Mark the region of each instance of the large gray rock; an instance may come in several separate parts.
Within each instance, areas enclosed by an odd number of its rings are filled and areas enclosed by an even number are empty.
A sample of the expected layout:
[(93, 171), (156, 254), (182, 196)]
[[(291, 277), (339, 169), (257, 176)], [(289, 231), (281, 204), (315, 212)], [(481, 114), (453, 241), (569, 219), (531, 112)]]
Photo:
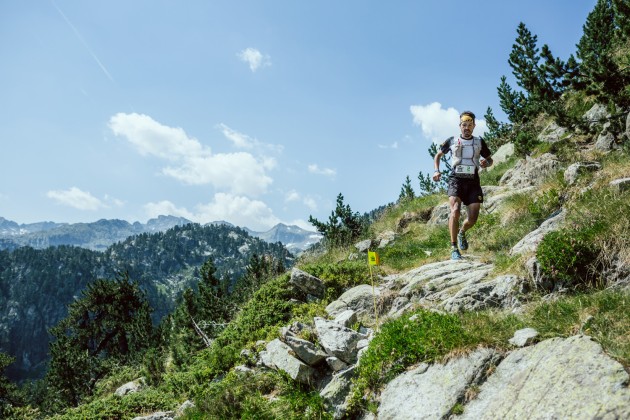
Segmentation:
[(607, 110), (605, 106), (601, 104), (595, 104), (584, 114), (584, 118), (591, 128), (597, 124), (603, 125), (610, 117), (610, 115)]
[(608, 152), (615, 149), (619, 147), (616, 141), (615, 135), (612, 132), (604, 130), (597, 137), (594, 148), (598, 150), (604, 152)]
[(388, 383), (381, 395), (381, 400), (377, 416), (379, 420), (430, 419), (439, 419), (446, 418), (455, 404), (462, 400), (466, 391), (471, 385), (475, 385), (483, 380), (490, 367), (498, 363), (499, 355), (493, 350), (480, 348), (467, 356), (451, 360), (445, 364), (435, 364), (431, 366), (424, 363), (414, 369), (400, 375)]
[(316, 296), (318, 298), (323, 298), (325, 294), (325, 286), (322, 280), (305, 272), (294, 267), (291, 272), (290, 283), (298, 288), (299, 290), (308, 295)]
[(481, 310), (491, 308), (514, 308), (521, 305), (517, 296), (523, 292), (525, 281), (523, 278), (513, 275), (503, 275), (490, 280), (466, 285), (453, 296), (447, 299), (443, 303), (443, 309), (448, 312), (457, 312)]
[(544, 222), (536, 229), (528, 234), (513, 247), (510, 252), (511, 255), (519, 255), (528, 252), (535, 252), (545, 235), (552, 231), (560, 229), (566, 218), (566, 211), (562, 210), (557, 214)]
[(347, 310), (352, 310), (360, 317), (366, 314), (373, 314), (374, 310), (374, 300), (379, 301), (381, 295), (381, 291), (379, 287), (373, 287), (370, 285), (364, 284), (352, 288), (343, 293), (338, 299), (330, 303), (325, 309), (330, 316), (335, 317)]
[(315, 370), (311, 367), (294, 357), (292, 353), (292, 349), (286, 344), (276, 339), (267, 344), (265, 357), (261, 356), (261, 358), (268, 367), (284, 371), (294, 380), (306, 384), (311, 384), (315, 382)]
[(326, 409), (333, 414), (334, 419), (340, 419), (345, 415), (347, 408), (348, 398), (351, 390), (353, 377), (356, 375), (356, 367), (351, 367), (343, 371), (336, 373), (328, 384), (320, 391), (320, 395), (324, 400)]
[(134, 417), (133, 420), (174, 420), (175, 418), (175, 412), (173, 411), (159, 411), (161, 412), (157, 412), (144, 416), (142, 416)]
[(519, 347), (523, 347), (531, 344), (535, 339), (538, 335), (538, 331), (532, 328), (523, 328), (525, 329), (518, 330), (514, 333), (513, 337), (509, 340), (509, 343), (515, 346)]
[(290, 347), (298, 358), (310, 366), (314, 366), (326, 359), (327, 354), (313, 343), (309, 341), (293, 336), (288, 335), (284, 338), (286, 344)]
[(623, 366), (603, 353), (601, 346), (587, 336), (574, 336), (566, 339), (556, 338), (544, 341), (536, 345), (513, 351), (499, 364), (495, 371), (481, 387), (477, 397), (465, 406), (464, 413), (457, 419), (565, 419), (569, 418), (582, 419), (630, 419), (630, 392), (628, 385), (630, 378)]
[(316, 332), (317, 332), (320, 344), (329, 355), (334, 356), (347, 363), (352, 364), (356, 363), (357, 359), (357, 346), (358, 342), (367, 337), (355, 331), (319, 317), (314, 318)]
[(506, 161), (512, 156), (514, 155), (514, 143), (507, 143), (498, 148), (492, 155), (493, 165), (488, 168), (488, 170), (492, 170), (496, 165)]
[(139, 378), (135, 380), (124, 384), (115, 390), (115, 395), (119, 396), (123, 396), (134, 393), (138, 392), (146, 387), (145, 383), (144, 378)]
[(543, 183), (545, 179), (557, 172), (560, 167), (560, 163), (556, 156), (550, 153), (546, 153), (537, 158), (528, 158), (518, 161), (514, 167), (506, 171), (499, 182), (500, 185), (504, 185), (513, 188), (519, 189), (532, 186), (537, 186)]
[(577, 162), (572, 164), (565, 170), (564, 175), (564, 179), (569, 185), (573, 185), (577, 180), (579, 176), (589, 172), (593, 172), (601, 169), (601, 165), (597, 162)]
[(450, 215), (450, 207), (448, 202), (434, 207), (431, 212), (431, 216), (427, 224), (432, 225), (447, 225)]
[(440, 308), (444, 302), (453, 297), (466, 286), (478, 283), (485, 279), (493, 267), (492, 265), (466, 260), (452, 261), (448, 260), (440, 262), (428, 264), (409, 271), (393, 279), (391, 284), (386, 286), (392, 290), (398, 290), (398, 295), (389, 311), (389, 316), (398, 317), (408, 310), (416, 306)]
[(547, 127), (539, 134), (538, 139), (540, 142), (555, 143), (561, 140), (565, 135), (567, 131), (565, 128), (560, 126), (554, 121), (547, 125)]

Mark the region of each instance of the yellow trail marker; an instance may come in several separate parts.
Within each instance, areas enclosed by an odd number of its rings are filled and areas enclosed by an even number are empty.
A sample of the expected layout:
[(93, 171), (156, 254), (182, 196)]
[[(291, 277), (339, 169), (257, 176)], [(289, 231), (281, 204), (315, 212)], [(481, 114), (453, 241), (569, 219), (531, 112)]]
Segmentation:
[(373, 299), (375, 319), (376, 323), (376, 330), (378, 331), (379, 324), (378, 321), (378, 315), (376, 301), (375, 289), (372, 268), (373, 265), (380, 265), (380, 260), (378, 255), (376, 252), (368, 250), (368, 262), (370, 271), (370, 275), (372, 284)]

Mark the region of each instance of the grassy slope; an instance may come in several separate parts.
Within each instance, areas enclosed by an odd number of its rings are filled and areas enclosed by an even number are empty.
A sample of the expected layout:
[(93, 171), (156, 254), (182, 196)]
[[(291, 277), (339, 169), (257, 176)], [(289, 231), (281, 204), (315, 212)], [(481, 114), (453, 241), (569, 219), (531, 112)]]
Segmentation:
[[(121, 398), (111, 396), (115, 387), (142, 374), (142, 368), (121, 368), (120, 372), (102, 383), (94, 400), (57, 418), (82, 418), (105, 415), (111, 418), (129, 418), (161, 409), (172, 409), (187, 398), (193, 399), (197, 406), (186, 418), (328, 418), (317, 392), (294, 383), (280, 373), (267, 373), (253, 377), (232, 372), (224, 376), (232, 366), (243, 363), (238, 354), (243, 347), (257, 352), (256, 340), (275, 338), (280, 327), (296, 320), (311, 324), (314, 316), (323, 316), (325, 306), (347, 288), (363, 282), (369, 275), (366, 262), (348, 260), (353, 246), (328, 250), (324, 255), (302, 259), (297, 265), (327, 282), (328, 294), (324, 301), (296, 306), (286, 304), (288, 276), (284, 275), (263, 286), (211, 348), (197, 354), (193, 363), (181, 370), (167, 364), (161, 383), (131, 397)], [(517, 329), (529, 326), (538, 329), (541, 339), (558, 336), (565, 337), (581, 332), (593, 336), (613, 358), (630, 368), (630, 295), (606, 289), (605, 278), (598, 278), (598, 283), (571, 290), (552, 299), (542, 299), (542, 293), (534, 292), (528, 297), (529, 301), (518, 315), (496, 311), (443, 315), (418, 310), (383, 325), (362, 362), (352, 402), (353, 409), (375, 410), (375, 397), (386, 381), (413, 364), (424, 361), (430, 362), (467, 351), (480, 345), (508, 349), (507, 341)], [(561, 206), (569, 211), (569, 224), (598, 220), (600, 228), (589, 237), (599, 247), (602, 265), (608, 263), (605, 256), (616, 255), (627, 265), (629, 261), (630, 223), (630, 193), (614, 194), (608, 188), (609, 181), (630, 173), (630, 157), (626, 151), (603, 156), (590, 152), (577, 152), (578, 146), (570, 140), (552, 149), (562, 160), (565, 167), (576, 160), (599, 160), (604, 168), (599, 172), (582, 176), (576, 185), (567, 187), (561, 176), (551, 177), (534, 195), (514, 195), (499, 212), (482, 211), (479, 222), (470, 233), (471, 253), (495, 264), (495, 274), (510, 272), (525, 275), (524, 257), (509, 257), (508, 250), (519, 240)], [(389, 247), (380, 252), (382, 266), (377, 268), (377, 274), (401, 272), (430, 262), (449, 259), (449, 244), (447, 227), (412, 223)], [(369, 236), (374, 237), (386, 230), (395, 230), (397, 221), (406, 212), (422, 212), (446, 201), (444, 194), (419, 198), (390, 208), (370, 229)], [(501, 174), (513, 164), (514, 160), (483, 175), (482, 183), (495, 185)], [(593, 184), (592, 192), (582, 193), (583, 187)], [(548, 145), (538, 151), (548, 151)], [(421, 323), (427, 328), (416, 328)]]

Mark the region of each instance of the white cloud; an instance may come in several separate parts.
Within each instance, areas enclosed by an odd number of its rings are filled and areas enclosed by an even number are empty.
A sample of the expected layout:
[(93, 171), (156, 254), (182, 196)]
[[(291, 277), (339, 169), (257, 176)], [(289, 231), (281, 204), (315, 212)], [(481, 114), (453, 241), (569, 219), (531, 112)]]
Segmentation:
[(309, 164), (308, 166), (308, 170), (310, 173), (327, 176), (332, 177), (336, 176), (336, 170), (328, 168), (321, 168), (316, 164)]
[(177, 208), (176, 205), (169, 201), (165, 200), (155, 203), (148, 203), (144, 205), (145, 211), (149, 219), (156, 218), (161, 215), (168, 215), (182, 217), (192, 221), (196, 221), (195, 215), (184, 208)]
[[(444, 110), (439, 102), (434, 102), (426, 106), (418, 105), (414, 105), (410, 106), (410, 111), (413, 116), (413, 123), (421, 127), (423, 135), (435, 143), (441, 143), (449, 137), (459, 134), (459, 111), (451, 107)], [(488, 129), (485, 121), (477, 116), (476, 120), (475, 135), (482, 135)]]
[(293, 190), (292, 190), (285, 194), (285, 202), (290, 202), (299, 201), (300, 199), (300, 195), (297, 191)]
[(255, 149), (259, 151), (271, 151), (275, 153), (282, 153), (284, 149), (282, 145), (267, 144), (263, 143), (258, 140), (247, 135), (248, 134), (241, 133), (231, 128), (223, 123), (217, 124), (217, 126), (225, 137), (232, 142), (235, 147), (241, 149)]
[(174, 128), (163, 125), (154, 120), (149, 116), (135, 113), (129, 114), (119, 113), (110, 118), (109, 126), (116, 136), (124, 136), (137, 150), (143, 156), (150, 155), (168, 160), (175, 161), (193, 156), (210, 156), (210, 148), (203, 146), (196, 138), (189, 138), (182, 128)]
[(248, 63), (249, 67), (252, 72), (256, 72), (260, 68), (264, 67), (271, 66), (271, 57), (268, 55), (263, 55), (259, 50), (252, 48), (247, 48), (237, 54), (240, 60)]
[[(276, 163), (275, 159), (267, 157), (257, 158), (249, 152), (211, 154), (210, 148), (200, 143), (197, 139), (189, 137), (182, 128), (172, 128), (159, 123), (148, 116), (134, 113), (130, 114), (118, 113), (111, 118), (109, 125), (115, 135), (126, 138), (142, 156), (152, 156), (171, 162), (161, 170), (163, 174), (190, 185), (210, 185), (234, 194), (256, 195), (265, 193), (268, 187), (273, 181), (267, 172), (275, 167)], [(233, 141), (241, 145), (251, 144), (252, 138), (223, 126), (228, 129)]]
[(106, 206), (102, 201), (92, 195), (88, 192), (85, 192), (76, 187), (72, 187), (67, 190), (52, 190), (47, 192), (47, 197), (52, 199), (59, 204), (69, 206), (81, 210), (97, 210)]
[(155, 203), (148, 203), (144, 207), (148, 217), (153, 218), (159, 215), (171, 215), (184, 217), (194, 222), (203, 224), (215, 221), (224, 220), (239, 226), (261, 231), (267, 230), (281, 222), (273, 213), (272, 209), (268, 207), (265, 203), (259, 200), (255, 200), (242, 196), (224, 193), (216, 193), (210, 203), (197, 205), (193, 211), (190, 211), (185, 208), (179, 208), (170, 201), (163, 201)]
[(249, 149), (253, 148), (256, 141), (247, 135), (234, 130), (222, 123), (218, 125), (219, 127), (226, 138), (233, 142), (234, 146), (238, 148), (244, 148)]

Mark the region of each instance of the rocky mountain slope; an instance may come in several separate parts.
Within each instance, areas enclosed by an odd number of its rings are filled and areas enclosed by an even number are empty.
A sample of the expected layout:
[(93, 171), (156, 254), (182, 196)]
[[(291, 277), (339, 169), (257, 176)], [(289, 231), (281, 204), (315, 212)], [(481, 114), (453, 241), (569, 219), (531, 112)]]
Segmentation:
[[(508, 253), (516, 261), (525, 262), (523, 271), (520, 264), (508, 266), (515, 271), (497, 270), (497, 261), (471, 250), (461, 261), (441, 260), (371, 279), (348, 289), (325, 307), (325, 314), (304, 322), (294, 322), (281, 328), (277, 338), (256, 343), (257, 351), (243, 350), (244, 364), (233, 369), (246, 382), (270, 370), (282, 372), (296, 382), (316, 389), (332, 418), (389, 419), (409, 419), (588, 418), (617, 419), (630, 417), (630, 395), (627, 352), (622, 356), (625, 366), (609, 353), (611, 345), (600, 332), (606, 330), (606, 307), (586, 303), (603, 293), (606, 299), (620, 300), (623, 308), (630, 295), (630, 268), (623, 250), (608, 248), (614, 254), (605, 274), (605, 290), (587, 289), (590, 294), (571, 298), (571, 285), (562, 274), (541, 270), (538, 249), (546, 236), (570, 227), (575, 221), (567, 217), (592, 189), (621, 201), (630, 194), (630, 178), (591, 160), (564, 161), (551, 152), (519, 160), (501, 176), (498, 185), (485, 185), (486, 210), (509, 220), (513, 197), (542, 197), (537, 191), (551, 178), (561, 177), (567, 192), (577, 190), (578, 194), (567, 196), (560, 208), (515, 242)], [(415, 347), (448, 347), (448, 339), (456, 342), (469, 332), (460, 330), (453, 316), (489, 317), (497, 335), (500, 322), (511, 324), (509, 337), (494, 337), (492, 330), (488, 341), (420, 363), (405, 361), (416, 349), (390, 344), (385, 337), (402, 339), (409, 334), (428, 335), (427, 342), (413, 341)], [(448, 217), (447, 202), (431, 207), (430, 215), (424, 216), (405, 213), (395, 224), (398, 228), (358, 243), (348, 260), (365, 259), (367, 249), (377, 249), (384, 254), (408, 233), (411, 225), (444, 226)], [(326, 280), (294, 267), (289, 283), (293, 289), (293, 300), (316, 302), (325, 300)], [(562, 332), (557, 324), (543, 334), (535, 328), (536, 323), (547, 326), (528, 314), (543, 306), (542, 318), (549, 318), (554, 302), (563, 300), (557, 311), (567, 313), (570, 299), (577, 302), (578, 322)], [(602, 147), (595, 140), (584, 154), (602, 157), (615, 152), (614, 142)], [(630, 326), (621, 313), (620, 325), (614, 337), (628, 337)], [(540, 138), (550, 143), (570, 141), (565, 135)], [(624, 131), (616, 136), (630, 139), (630, 113)], [(162, 412), (160, 418), (175, 418), (176, 412)], [(376, 371), (369, 380), (369, 368), (375, 365)], [(629, 214), (618, 214), (628, 223)], [(441, 322), (449, 325), (440, 334)], [(545, 321), (560, 324), (562, 319)]]

